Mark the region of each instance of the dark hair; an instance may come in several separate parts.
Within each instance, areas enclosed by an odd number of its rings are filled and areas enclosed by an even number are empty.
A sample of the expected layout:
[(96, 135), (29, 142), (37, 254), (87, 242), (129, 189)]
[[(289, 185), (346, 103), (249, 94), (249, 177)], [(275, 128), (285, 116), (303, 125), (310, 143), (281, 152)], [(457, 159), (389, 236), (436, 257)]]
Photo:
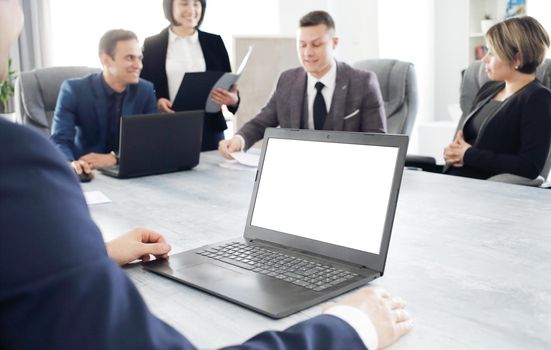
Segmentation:
[(526, 74), (531, 74), (535, 72), (537, 67), (542, 63), (550, 43), (548, 35), (542, 25), (534, 18), (527, 16), (509, 18), (502, 22), (497, 23), (488, 30), (486, 37), (489, 45), (500, 59), (510, 64), (514, 64), (517, 53), (520, 59), (520, 63), (516, 70)]
[(134, 40), (139, 41), (135, 33), (131, 31), (120, 29), (113, 29), (115, 30), (110, 30), (105, 33), (101, 38), (99, 44), (99, 55), (105, 53), (109, 55), (110, 57), (114, 59), (114, 52), (118, 41)]
[(317, 26), (315, 25), (324, 24), (329, 29), (335, 30), (335, 24), (333, 19), (330, 14), (325, 11), (313, 11), (308, 13), (301, 18), (299, 22), (299, 26), (302, 27)]
[[(181, 24), (175, 20), (173, 12), (173, 5), (174, 1), (179, 1), (177, 0), (163, 0), (163, 8), (165, 17), (172, 25), (177, 26)], [(196, 28), (199, 28), (204, 18), (206, 7), (206, 0), (198, 0), (201, 4), (202, 8), (201, 15), (197, 24)], [(194, 0), (189, 0), (192, 1), (196, 1)]]

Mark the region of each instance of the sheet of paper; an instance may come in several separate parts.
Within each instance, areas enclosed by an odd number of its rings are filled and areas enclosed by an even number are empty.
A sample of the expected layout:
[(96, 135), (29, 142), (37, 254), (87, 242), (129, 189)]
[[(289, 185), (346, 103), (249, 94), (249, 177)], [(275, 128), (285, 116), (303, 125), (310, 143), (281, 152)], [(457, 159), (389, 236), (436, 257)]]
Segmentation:
[(231, 154), (235, 160), (239, 162), (241, 164), (252, 167), (258, 167), (258, 166), (260, 155), (251, 153), (239, 152), (235, 152)]
[(93, 205), (107, 203), (111, 202), (111, 200), (104, 194), (100, 191), (85, 191), (84, 194), (86, 201), (88, 205)]
[(239, 77), (241, 75), (245, 67), (252, 52), (253, 48), (252, 44), (251, 46), (249, 46), (248, 50), (237, 71), (236, 73)]
[(234, 170), (244, 171), (255, 172), (257, 171), (257, 168), (255, 167), (244, 165), (235, 160), (224, 160), (223, 162), (219, 163), (220, 166), (226, 168)]

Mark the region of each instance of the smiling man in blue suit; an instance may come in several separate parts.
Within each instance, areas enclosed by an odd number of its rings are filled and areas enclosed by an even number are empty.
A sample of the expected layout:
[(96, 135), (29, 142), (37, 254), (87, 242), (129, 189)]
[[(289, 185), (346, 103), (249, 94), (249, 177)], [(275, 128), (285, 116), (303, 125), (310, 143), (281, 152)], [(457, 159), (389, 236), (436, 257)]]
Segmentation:
[[(170, 326), (151, 314), (136, 288), (122, 269), (117, 267), (140, 257), (147, 258), (150, 253), (164, 258), (170, 249), (161, 235), (149, 230), (137, 229), (104, 245), (101, 233), (91, 218), (80, 187), (61, 154), (43, 137), (34, 130), (0, 119), (0, 349), (153, 349), (196, 349), (187, 339)], [(352, 294), (326, 309), (324, 314), (299, 323), (283, 331), (266, 331), (239, 345), (232, 346), (227, 349), (292, 349), (311, 350), (338, 349), (357, 350), (383, 348), (391, 344), (411, 329), (411, 321), (404, 308), (404, 302), (381, 290), (366, 288)], [(0, 0), (0, 83), (7, 76), (7, 51), (17, 36), (22, 24), (22, 14), (18, 0)]]
[(118, 29), (109, 31), (100, 39), (99, 54), (103, 68), (103, 72), (76, 79), (71, 79), (64, 82), (61, 87), (53, 119), (51, 139), (70, 162), (77, 174), (84, 172), (88, 174), (95, 168), (114, 166), (118, 160), (117, 155), (119, 144), (119, 128), (121, 115), (145, 114), (156, 112), (156, 99), (152, 83), (139, 79), (142, 66), (142, 54), (137, 37), (134, 32)]

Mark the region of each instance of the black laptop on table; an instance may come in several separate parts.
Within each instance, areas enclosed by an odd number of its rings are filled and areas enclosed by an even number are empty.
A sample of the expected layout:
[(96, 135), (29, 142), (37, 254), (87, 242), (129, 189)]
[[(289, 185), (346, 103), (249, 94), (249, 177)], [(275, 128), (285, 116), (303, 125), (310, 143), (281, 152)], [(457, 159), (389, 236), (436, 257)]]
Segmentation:
[(207, 292), (274, 318), (281, 318), (351, 290), (383, 275), (403, 171), (408, 141), (408, 136), (377, 134), (267, 128), (243, 237), (172, 255), (167, 260), (159, 259), (143, 264), (146, 269)]
[(179, 171), (191, 169), (198, 164), (201, 150), (204, 110), (199, 110), (171, 113), (159, 113), (121, 116), (119, 150), (119, 164), (113, 167), (98, 169), (105, 175), (121, 178), (125, 178)]

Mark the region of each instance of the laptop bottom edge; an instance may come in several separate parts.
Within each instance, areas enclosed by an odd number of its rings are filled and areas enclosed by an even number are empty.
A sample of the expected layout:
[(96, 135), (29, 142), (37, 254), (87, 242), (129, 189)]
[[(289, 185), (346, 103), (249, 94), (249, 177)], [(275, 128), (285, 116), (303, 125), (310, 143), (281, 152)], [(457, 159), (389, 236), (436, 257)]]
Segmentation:
[(97, 169), (104, 175), (116, 178), (124, 179), (147, 176), (158, 175), (183, 171), (187, 171), (191, 170), (196, 166), (191, 166), (193, 167), (188, 167), (177, 169), (161, 170), (157, 171), (139, 172), (127, 174), (119, 172), (119, 168), (109, 168)]

